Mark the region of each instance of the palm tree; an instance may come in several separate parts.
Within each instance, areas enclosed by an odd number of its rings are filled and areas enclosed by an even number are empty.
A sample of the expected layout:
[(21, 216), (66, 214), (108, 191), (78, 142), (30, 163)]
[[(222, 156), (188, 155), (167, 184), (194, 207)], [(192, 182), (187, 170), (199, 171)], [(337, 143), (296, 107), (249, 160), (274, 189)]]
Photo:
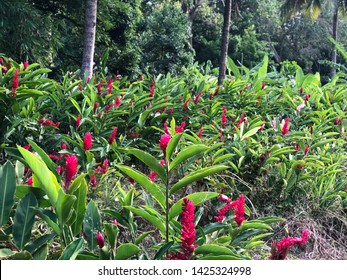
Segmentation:
[[(330, 4), (333, 12), (332, 37), (337, 42), (337, 37), (338, 15), (340, 10), (345, 15), (347, 12), (347, 0), (286, 0), (281, 7), (281, 12), (282, 18), (286, 20), (296, 15), (299, 11), (303, 10), (304, 14), (312, 19), (317, 19), (321, 13), (323, 4)], [(331, 60), (333, 66), (331, 70), (331, 76), (333, 77), (336, 73), (336, 67), (335, 69), (336, 61), (336, 49), (334, 45)]]
[(94, 53), (95, 43), (96, 26), (97, 4), (97, 0), (86, 0), (85, 20), (84, 41), (82, 64), (81, 70), (82, 76), (86, 75), (91, 78), (93, 70)]

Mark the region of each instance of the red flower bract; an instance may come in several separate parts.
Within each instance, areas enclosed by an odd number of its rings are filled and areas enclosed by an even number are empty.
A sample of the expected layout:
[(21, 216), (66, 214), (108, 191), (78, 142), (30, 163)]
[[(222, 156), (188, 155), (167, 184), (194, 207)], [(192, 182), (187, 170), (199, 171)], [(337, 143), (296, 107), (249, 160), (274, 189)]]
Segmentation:
[(166, 155), (166, 149), (171, 139), (171, 136), (170, 135), (165, 133), (165, 134), (162, 135), (159, 142), (160, 147), (162, 150), (164, 154), (164, 158)]
[(112, 132), (108, 140), (108, 142), (111, 146), (112, 145), (116, 137), (118, 130), (118, 128), (116, 127), (114, 127)]
[(92, 174), (90, 178), (90, 183), (92, 188), (96, 188), (97, 187), (97, 183), (95, 174)]
[(81, 120), (81, 116), (79, 114), (76, 119), (76, 127), (77, 129), (80, 125)]
[(73, 177), (76, 175), (77, 171), (78, 161), (77, 157), (73, 154), (69, 156), (66, 156), (65, 161), (66, 166), (65, 169), (66, 170), (65, 175), (65, 189), (68, 189)]
[(283, 136), (284, 135), (285, 135), (289, 133), (289, 123), (290, 119), (287, 117), (283, 122), (282, 120), (283, 124), (281, 132)]
[(103, 248), (104, 246), (104, 237), (102, 233), (98, 232), (96, 235), (96, 240), (99, 247), (99, 248)]
[(92, 136), (90, 132), (87, 132), (85, 135), (83, 143), (84, 145), (84, 150), (86, 151), (91, 149), (92, 145)]
[(18, 67), (15, 71), (12, 84), (12, 92), (15, 92), (18, 87), (19, 83), (19, 79), (18, 74), (19, 74), (19, 70)]
[(219, 196), (219, 199), (224, 202), (227, 202), (227, 204), (219, 210), (217, 211), (218, 215), (216, 216), (215, 217), (216, 221), (221, 222), (223, 221), (226, 216), (226, 214), (229, 210), (233, 209), (235, 215), (234, 220), (237, 224), (240, 227), (242, 223), (245, 219), (244, 215), (245, 209), (245, 201), (244, 196), (242, 193), (237, 200), (233, 202), (226, 196), (222, 195)]

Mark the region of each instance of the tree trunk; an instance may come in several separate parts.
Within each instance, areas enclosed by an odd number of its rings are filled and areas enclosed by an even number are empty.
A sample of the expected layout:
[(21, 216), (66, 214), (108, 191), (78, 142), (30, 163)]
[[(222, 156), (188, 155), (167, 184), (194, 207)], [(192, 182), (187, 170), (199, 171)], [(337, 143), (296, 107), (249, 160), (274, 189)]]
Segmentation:
[(220, 61), (219, 70), (218, 85), (222, 85), (224, 81), (226, 74), (226, 65), (228, 53), (229, 37), (230, 28), (231, 14), (231, 1), (233, 0), (227, 0), (225, 1), (224, 14), (224, 20), (222, 34), (221, 48)]
[(195, 0), (194, 3), (194, 5), (192, 7), (184, 1), (182, 2), (181, 6), (183, 13), (187, 14), (188, 20), (188, 29), (189, 43), (192, 48), (193, 48), (193, 23), (197, 12), (201, 5), (203, 4), (204, 0)]
[(96, 23), (97, 9), (97, 0), (86, 0), (85, 20), (84, 39), (83, 57), (82, 62), (81, 73), (83, 77), (87, 74), (87, 77), (91, 77), (93, 73), (94, 50), (95, 46)]
[[(337, 33), (338, 15), (338, 3), (335, 3), (333, 19), (333, 26), (332, 33), (332, 37), (337, 43)], [(335, 45), (333, 47), (331, 62), (332, 61), (331, 77), (334, 77), (336, 74), (336, 69), (337, 55), (337, 51)]]

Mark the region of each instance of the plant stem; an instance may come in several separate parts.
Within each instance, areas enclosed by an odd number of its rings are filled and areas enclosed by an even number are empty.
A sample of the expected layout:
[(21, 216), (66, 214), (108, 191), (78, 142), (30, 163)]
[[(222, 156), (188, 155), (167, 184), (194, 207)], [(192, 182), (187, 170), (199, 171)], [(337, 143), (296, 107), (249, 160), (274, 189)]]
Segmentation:
[(165, 184), (166, 190), (166, 205), (165, 209), (166, 219), (166, 241), (168, 244), (169, 240), (169, 172), (168, 168), (169, 168), (168, 160), (166, 160), (166, 172), (167, 176)]

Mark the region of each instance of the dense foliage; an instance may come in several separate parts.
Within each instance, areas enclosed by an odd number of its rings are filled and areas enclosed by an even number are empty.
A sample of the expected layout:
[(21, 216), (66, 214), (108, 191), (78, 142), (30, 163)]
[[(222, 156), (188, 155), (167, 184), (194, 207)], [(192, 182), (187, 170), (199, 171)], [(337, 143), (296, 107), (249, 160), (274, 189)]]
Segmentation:
[[(344, 215), (347, 203), (346, 180), (346, 76), (340, 72), (330, 83), (322, 85), (319, 74), (305, 74), (297, 64), (285, 63), (280, 71), (268, 71), (268, 57), (253, 68), (237, 67), (233, 60), (228, 60), (229, 73), (223, 87), (217, 87), (217, 76), (207, 68), (203, 70), (196, 65), (184, 69), (181, 76), (164, 75), (144, 76), (131, 83), (127, 77), (108, 75), (104, 67), (89, 80), (80, 80), (78, 73), (68, 72), (58, 81), (46, 78), (50, 70), (36, 64), (18, 63), (1, 55), (0, 86), (1, 117), (0, 220), (1, 257), (20, 259), (182, 259), (285, 259), (293, 245), (316, 244), (315, 233), (308, 223), (299, 223), (285, 230), (282, 226), (286, 213), (298, 215), (303, 211), (315, 219), (325, 213), (334, 213), (332, 221), (344, 233)], [(290, 236), (283, 237), (288, 230)]]

